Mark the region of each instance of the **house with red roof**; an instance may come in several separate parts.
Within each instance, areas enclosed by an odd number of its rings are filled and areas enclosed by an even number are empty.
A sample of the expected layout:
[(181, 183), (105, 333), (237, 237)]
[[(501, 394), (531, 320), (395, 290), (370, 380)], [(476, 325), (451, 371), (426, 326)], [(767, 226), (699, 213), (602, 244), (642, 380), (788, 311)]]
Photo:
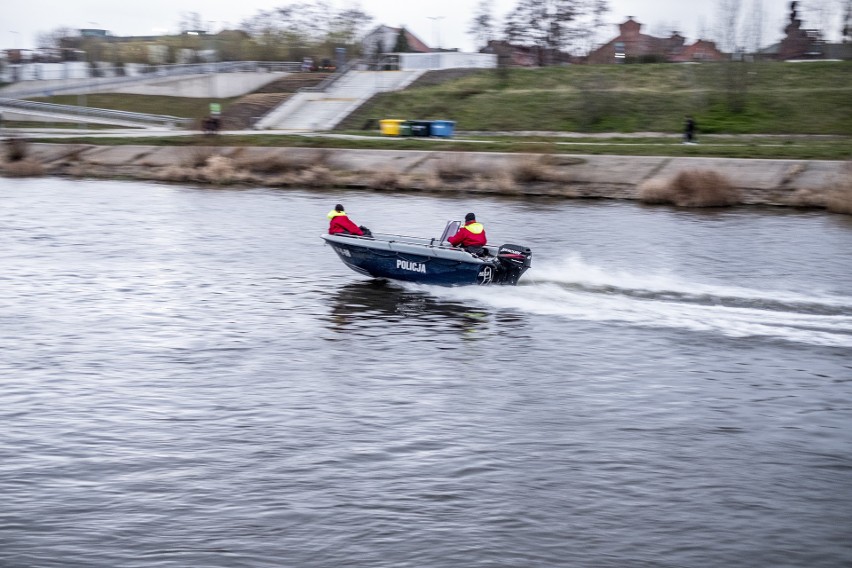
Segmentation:
[[(401, 39), (407, 46), (408, 52), (419, 53), (429, 53), (433, 51), (427, 44), (408, 30), (404, 28), (398, 28), (382, 25), (375, 29), (363, 38), (361, 43), (363, 54), (366, 58), (374, 57), (380, 54), (387, 53), (393, 53)], [(401, 33), (404, 38), (399, 38)]]

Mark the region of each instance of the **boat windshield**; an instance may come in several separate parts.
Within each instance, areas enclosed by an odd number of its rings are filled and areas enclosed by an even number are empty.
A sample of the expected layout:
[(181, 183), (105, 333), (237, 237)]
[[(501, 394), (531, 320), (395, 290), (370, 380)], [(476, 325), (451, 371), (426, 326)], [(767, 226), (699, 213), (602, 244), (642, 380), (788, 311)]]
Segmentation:
[(461, 221), (448, 221), (440, 239), (439, 244), (443, 244), (448, 238), (456, 233), (461, 225)]

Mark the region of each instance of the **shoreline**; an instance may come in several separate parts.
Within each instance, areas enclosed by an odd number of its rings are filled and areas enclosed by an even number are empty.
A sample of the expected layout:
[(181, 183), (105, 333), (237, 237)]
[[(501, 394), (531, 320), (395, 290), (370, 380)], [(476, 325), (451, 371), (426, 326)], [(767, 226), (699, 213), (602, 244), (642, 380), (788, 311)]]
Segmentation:
[[(0, 166), (6, 176), (33, 175), (128, 179), (216, 185), (259, 185), (269, 187), (342, 187), (350, 189), (478, 193), (504, 195), (643, 200), (643, 186), (668, 184), (682, 172), (713, 172), (730, 187), (737, 200), (725, 204), (820, 207), (831, 192), (849, 192), (852, 169), (847, 161), (705, 158), (562, 154), (537, 154), (370, 149), (320, 149), (285, 147), (198, 146), (188, 147), (144, 146), (106, 146), (71, 144), (27, 143), (25, 158), (19, 162), (6, 162)], [(28, 164), (33, 173), (13, 171), (9, 164)]]

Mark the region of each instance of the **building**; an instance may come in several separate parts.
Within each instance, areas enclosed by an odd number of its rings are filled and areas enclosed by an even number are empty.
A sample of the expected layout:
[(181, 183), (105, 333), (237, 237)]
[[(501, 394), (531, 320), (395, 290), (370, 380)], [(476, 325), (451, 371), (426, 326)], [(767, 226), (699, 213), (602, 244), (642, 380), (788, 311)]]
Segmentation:
[(698, 40), (692, 44), (684, 46), (681, 50), (671, 55), (667, 60), (673, 62), (690, 62), (713, 61), (718, 61), (726, 59), (725, 54), (720, 51), (714, 42), (707, 40)]
[(670, 37), (663, 38), (641, 33), (642, 24), (630, 17), (625, 22), (618, 25), (620, 34), (589, 54), (587, 58), (587, 63), (622, 63), (627, 61), (656, 62), (717, 61), (725, 59), (725, 54), (718, 50), (712, 41), (699, 40), (687, 47), (684, 37), (674, 31)]
[(798, 17), (797, 6), (799, 2), (793, 1), (790, 5), (790, 21), (784, 29), (785, 36), (779, 45), (776, 57), (781, 60), (802, 59), (818, 59), (824, 57), (824, 42), (820, 31), (813, 29), (802, 29), (802, 22)]
[(428, 45), (405, 28), (396, 28), (383, 25), (380, 25), (361, 40), (362, 50), (365, 57), (375, 57), (381, 54), (388, 53), (392, 53), (400, 40), (400, 34), (404, 34), (404, 41), (409, 48), (409, 52), (418, 53), (429, 53), (433, 51)]
[(533, 46), (524, 46), (512, 44), (506, 41), (498, 40), (489, 40), (487, 46), (481, 49), (479, 53), (496, 54), (501, 67), (531, 67), (549, 65), (562, 65), (576, 62), (569, 54), (557, 50)]

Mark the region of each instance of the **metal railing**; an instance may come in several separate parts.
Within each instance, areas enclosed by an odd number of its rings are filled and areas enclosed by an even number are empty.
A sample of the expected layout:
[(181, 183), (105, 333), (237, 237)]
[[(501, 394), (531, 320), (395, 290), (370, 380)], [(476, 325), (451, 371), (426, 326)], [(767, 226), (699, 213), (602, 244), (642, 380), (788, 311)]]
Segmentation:
[(359, 64), (361, 63), (361, 60), (351, 60), (341, 67), (336, 69), (334, 73), (316, 85), (314, 86), (298, 88), (298, 92), (324, 92), (334, 84), (349, 71), (355, 68)]
[[(107, 77), (91, 77), (76, 79), (66, 79), (68, 84), (44, 86), (27, 90), (20, 90), (7, 93), (7, 98), (22, 98), (43, 96), (47, 90), (52, 94), (65, 91), (93, 89), (100, 89), (106, 86), (122, 85), (145, 82), (155, 79), (206, 74), (246, 72), (300, 72), (302, 63), (296, 62), (235, 61), (237, 62), (224, 62), (189, 64), (173, 65), (151, 65), (141, 68), (135, 74)], [(116, 67), (98, 69), (97, 73), (111, 74), (120, 72)]]
[(118, 121), (127, 123), (157, 126), (164, 126), (170, 128), (190, 126), (194, 123), (194, 119), (163, 115), (142, 113), (69, 105), (60, 105), (56, 104), (5, 98), (0, 98), (0, 109), (14, 109), (57, 116), (66, 116), (79, 119), (85, 118)]

